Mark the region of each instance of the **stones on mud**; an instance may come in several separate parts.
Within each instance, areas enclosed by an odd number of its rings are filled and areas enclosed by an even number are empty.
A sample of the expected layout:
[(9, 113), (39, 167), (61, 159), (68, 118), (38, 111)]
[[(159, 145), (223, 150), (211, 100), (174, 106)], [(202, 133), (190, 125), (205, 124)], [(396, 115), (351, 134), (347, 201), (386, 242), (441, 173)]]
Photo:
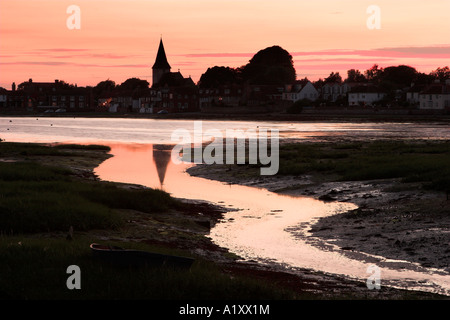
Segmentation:
[(322, 201), (328, 202), (329, 201), (336, 201), (336, 198), (333, 197), (328, 194), (324, 194), (326, 195), (319, 196), (319, 198), (318, 199)]
[(312, 227), (310, 231), (311, 232), (318, 232), (330, 230), (334, 230), (333, 229), (332, 227), (322, 227), (320, 228)]

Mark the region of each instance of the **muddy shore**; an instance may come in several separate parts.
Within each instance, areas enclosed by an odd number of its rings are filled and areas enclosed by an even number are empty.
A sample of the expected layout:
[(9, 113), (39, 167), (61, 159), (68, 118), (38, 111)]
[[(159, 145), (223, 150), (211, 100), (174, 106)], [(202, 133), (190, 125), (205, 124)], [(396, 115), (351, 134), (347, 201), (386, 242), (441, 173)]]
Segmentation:
[[(246, 170), (234, 166), (231, 173), (229, 167), (216, 165), (200, 165), (188, 169), (189, 174), (232, 184), (238, 184), (268, 189), (269, 191), (296, 196), (308, 196), (324, 201), (334, 201), (349, 202), (357, 205), (358, 209), (349, 212), (318, 219), (310, 223), (292, 227), (288, 230), (293, 236), (302, 238), (312, 245), (328, 250), (336, 250), (355, 259), (365, 259), (367, 254), (398, 260), (416, 263), (419, 267), (436, 268), (445, 272), (450, 272), (450, 250), (448, 245), (450, 241), (450, 202), (444, 193), (425, 191), (417, 184), (406, 184), (394, 179), (350, 182), (327, 182), (315, 183), (310, 176), (262, 176), (249, 178), (235, 171)], [(400, 262), (394, 266), (391, 262), (390, 267), (404, 268)], [(368, 291), (365, 285), (361, 292)], [(336, 278), (335, 283), (343, 280)], [(383, 261), (376, 261), (382, 265)]]

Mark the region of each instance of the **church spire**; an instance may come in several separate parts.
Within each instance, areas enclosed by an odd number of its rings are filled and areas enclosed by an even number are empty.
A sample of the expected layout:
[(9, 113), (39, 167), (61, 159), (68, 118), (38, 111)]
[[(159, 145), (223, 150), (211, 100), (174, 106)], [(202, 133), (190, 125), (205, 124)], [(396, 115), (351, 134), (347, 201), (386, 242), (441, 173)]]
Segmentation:
[(161, 37), (159, 47), (156, 59), (152, 69), (162, 69), (164, 70), (171, 69), (171, 67), (168, 62), (167, 59), (163, 43), (162, 39), (162, 35)]

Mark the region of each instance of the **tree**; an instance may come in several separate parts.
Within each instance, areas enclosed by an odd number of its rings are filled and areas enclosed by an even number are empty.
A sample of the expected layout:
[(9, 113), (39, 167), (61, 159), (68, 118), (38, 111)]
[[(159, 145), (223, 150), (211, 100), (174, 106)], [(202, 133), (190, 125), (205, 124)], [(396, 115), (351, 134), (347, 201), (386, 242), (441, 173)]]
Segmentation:
[(206, 72), (202, 75), (198, 83), (199, 86), (203, 88), (215, 88), (219, 86), (224, 85), (235, 84), (240, 83), (240, 78), (238, 70), (232, 68), (215, 66), (211, 68), (208, 68)]
[(418, 73), (416, 69), (412, 67), (404, 65), (398, 66), (393, 66), (385, 68), (381, 76), (381, 84), (385, 86), (394, 88), (399, 89), (405, 87), (410, 86), (412, 82), (416, 79)]
[(383, 68), (378, 68), (380, 67), (376, 64), (369, 69), (365, 71), (365, 76), (367, 80), (373, 83), (377, 83), (379, 80), (384, 70)]
[(289, 52), (278, 46), (274, 46), (261, 50), (252, 57), (248, 64), (240, 68), (243, 80), (253, 84), (259, 84), (263, 85), (267, 84), (282, 85), (295, 82), (296, 76), (296, 72), (293, 63), (293, 59)]
[(450, 79), (450, 68), (447, 66), (446, 66), (442, 68), (439, 67), (435, 70), (430, 73), (430, 77), (431, 76), (436, 80), (438, 80), (442, 82), (448, 79)]
[(130, 78), (128, 79), (118, 86), (119, 89), (124, 90), (133, 90), (148, 89), (149, 87), (149, 82), (145, 80), (143, 80), (136, 78)]
[(333, 83), (337, 82), (338, 83), (342, 83), (342, 78), (339, 73), (340, 72), (331, 72), (329, 76), (325, 79), (325, 83), (329, 82)]
[(107, 79), (109, 80), (102, 81), (97, 84), (93, 89), (93, 90), (96, 95), (100, 95), (104, 93), (112, 92), (116, 87), (116, 85), (114, 81)]
[(351, 69), (347, 71), (347, 77), (346, 82), (364, 82), (366, 81), (366, 77), (358, 70), (354, 69)]

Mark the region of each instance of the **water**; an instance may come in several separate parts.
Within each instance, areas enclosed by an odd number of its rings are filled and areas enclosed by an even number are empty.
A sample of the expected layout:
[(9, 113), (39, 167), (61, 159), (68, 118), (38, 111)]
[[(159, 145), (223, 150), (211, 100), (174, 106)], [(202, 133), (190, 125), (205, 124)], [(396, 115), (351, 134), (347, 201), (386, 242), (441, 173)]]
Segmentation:
[[(363, 254), (357, 260), (337, 252), (318, 249), (300, 237), (294, 237), (287, 230), (298, 225), (308, 223), (317, 218), (356, 208), (352, 203), (324, 203), (308, 197), (295, 197), (276, 194), (260, 188), (226, 184), (201, 178), (189, 176), (185, 171), (191, 164), (176, 165), (170, 161), (167, 151), (161, 150), (158, 145), (174, 143), (170, 138), (173, 130), (182, 128), (192, 131), (193, 121), (185, 120), (90, 119), (76, 118), (0, 118), (0, 138), (10, 141), (99, 143), (111, 146), (114, 157), (107, 160), (96, 169), (96, 173), (105, 180), (134, 183), (152, 187), (162, 188), (176, 197), (205, 200), (234, 209), (225, 215), (225, 219), (211, 230), (210, 236), (213, 241), (246, 259), (256, 260), (262, 263), (276, 263), (284, 266), (293, 272), (298, 268), (307, 268), (333, 274), (343, 275), (363, 281), (369, 276), (366, 269), (373, 263), (381, 268), (382, 285), (450, 294), (450, 275), (439, 270), (423, 268), (416, 264)], [(450, 138), (448, 127), (437, 123), (410, 124), (354, 123), (302, 123), (230, 121), (203, 121), (203, 129), (245, 129), (258, 127), (277, 128), (283, 138), (317, 140), (338, 138), (363, 139), (390, 138)]]

